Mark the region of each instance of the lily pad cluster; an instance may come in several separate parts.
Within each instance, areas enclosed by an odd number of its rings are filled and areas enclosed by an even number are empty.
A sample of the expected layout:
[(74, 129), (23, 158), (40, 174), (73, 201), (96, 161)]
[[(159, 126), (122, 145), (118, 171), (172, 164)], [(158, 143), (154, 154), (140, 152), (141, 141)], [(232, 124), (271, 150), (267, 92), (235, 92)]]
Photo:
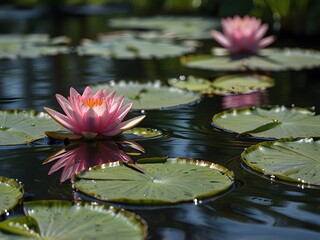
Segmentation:
[(213, 81), (209, 81), (208, 79), (192, 76), (181, 76), (178, 78), (173, 78), (168, 80), (168, 83), (173, 86), (180, 88), (184, 88), (192, 91), (199, 92), (202, 94), (230, 95), (239, 94), (246, 94), (258, 91), (261, 91), (274, 85), (274, 80), (266, 76), (254, 74), (235, 74), (233, 75), (229, 75), (217, 78)]
[(273, 180), (281, 179), (286, 183), (299, 183), (297, 186), (315, 188), (320, 186), (318, 179), (319, 177), (318, 169), (320, 165), (318, 154), (320, 150), (319, 141), (314, 141), (313, 138), (320, 138), (319, 115), (315, 115), (314, 109), (301, 108), (295, 107), (288, 108), (284, 106), (269, 106), (267, 107), (255, 107), (240, 109), (235, 109), (224, 111), (213, 116), (212, 123), (215, 128), (232, 133), (243, 139), (253, 138), (257, 140), (274, 140), (272, 141), (264, 141), (254, 145), (243, 151), (241, 156), (245, 165), (255, 172), (259, 172)]
[(185, 44), (176, 44), (171, 41), (158, 39), (148, 40), (144, 38), (139, 38), (132, 34), (121, 34), (117, 35), (113, 34), (107, 34), (105, 35), (100, 35), (98, 41), (86, 40), (82, 41), (82, 43), (77, 49), (78, 54), (81, 56), (99, 56), (104, 58), (113, 59), (161, 59), (166, 58), (179, 57), (188, 53), (194, 52), (195, 50), (194, 46), (189, 46)]
[(154, 17), (148, 17), (140, 18), (136, 17), (124, 18), (116, 18), (108, 20), (108, 25), (115, 28), (126, 29), (135, 29), (156, 30), (160, 31), (162, 36), (166, 36), (174, 38), (183, 39), (206, 39), (211, 38), (210, 34), (210, 30), (219, 26), (219, 21), (215, 19), (210, 18), (198, 17), (187, 17), (159, 16)]
[(0, 35), (0, 59), (15, 59), (20, 57), (27, 58), (33, 58), (45, 55), (52, 55), (68, 53), (69, 51), (69, 46), (68, 46), (71, 41), (68, 37), (62, 36), (50, 38), (48, 34), (38, 34), (16, 35), (17, 34), (10, 35), (6, 35), (2, 34), (4, 35)]

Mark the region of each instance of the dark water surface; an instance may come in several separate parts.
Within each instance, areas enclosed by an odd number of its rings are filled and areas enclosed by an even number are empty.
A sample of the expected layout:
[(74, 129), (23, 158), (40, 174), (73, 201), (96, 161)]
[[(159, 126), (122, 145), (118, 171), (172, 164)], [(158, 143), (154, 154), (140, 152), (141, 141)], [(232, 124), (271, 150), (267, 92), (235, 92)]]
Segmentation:
[[(313, 70), (263, 73), (275, 79), (275, 87), (264, 92), (239, 98), (205, 97), (198, 103), (191, 105), (162, 110), (146, 111), (147, 117), (139, 126), (156, 128), (164, 131), (166, 135), (159, 139), (139, 142), (145, 149), (144, 157), (162, 156), (195, 158), (208, 160), (222, 165), (235, 173), (236, 183), (234, 188), (222, 196), (199, 204), (190, 203), (151, 209), (129, 209), (142, 216), (147, 221), (149, 229), (149, 239), (250, 239), (254, 240), (277, 239), (320, 239), (320, 195), (319, 190), (286, 185), (260, 177), (248, 171), (241, 165), (240, 153), (255, 142), (248, 142), (237, 139), (232, 135), (214, 130), (210, 124), (213, 115), (228, 107), (233, 107), (244, 101), (249, 105), (277, 104), (290, 106), (292, 104), (303, 107), (316, 106), (316, 111), (320, 112), (320, 69)], [(0, 109), (33, 109), (42, 111), (44, 106), (59, 109), (54, 94), (59, 93), (67, 96), (71, 85), (81, 92), (87, 84), (124, 79), (144, 82), (159, 79), (165, 83), (167, 78), (183, 75), (194, 74), (212, 79), (227, 74), (223, 72), (210, 72), (190, 70), (180, 66), (178, 58), (166, 60), (142, 60), (130, 61), (108, 60), (97, 57), (82, 57), (72, 54), (50, 57), (41, 57), (34, 59), (0, 60)], [(72, 200), (73, 194), (70, 182), (60, 183), (59, 179), (61, 171), (48, 176), (48, 172), (52, 164), (41, 165), (45, 158), (57, 150), (58, 146), (49, 146), (40, 142), (39, 144), (30, 146), (12, 146), (0, 148), (0, 175), (17, 179), (24, 184), (27, 200), (56, 199)], [(106, 31), (106, 17), (79, 17), (60, 20), (43, 20), (29, 19), (24, 22), (10, 21), (11, 29), (1, 20), (3, 32), (46, 33), (71, 36), (76, 41), (83, 37), (95, 38), (97, 33)]]

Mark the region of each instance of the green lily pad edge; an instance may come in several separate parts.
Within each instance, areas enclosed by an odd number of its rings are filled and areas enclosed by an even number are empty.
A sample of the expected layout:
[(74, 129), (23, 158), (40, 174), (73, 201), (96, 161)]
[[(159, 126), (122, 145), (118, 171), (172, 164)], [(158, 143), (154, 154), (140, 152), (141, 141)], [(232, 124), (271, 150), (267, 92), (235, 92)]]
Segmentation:
[(81, 194), (103, 201), (117, 203), (140, 206), (159, 206), (198, 201), (220, 196), (224, 193), (233, 189), (234, 183), (234, 173), (223, 166), (208, 161), (184, 158), (144, 158), (137, 161), (136, 167), (128, 167), (119, 162), (108, 163), (96, 166), (79, 173), (72, 178), (73, 187)]
[(26, 215), (13, 218), (0, 222), (0, 238), (5, 240), (16, 239), (97, 239), (146, 239), (147, 233), (147, 224), (142, 218), (135, 214), (122, 209), (111, 206), (94, 203), (84, 202), (78, 202), (74, 203), (64, 200), (40, 200), (38, 201), (30, 201), (24, 203), (24, 211)]
[(24, 189), (22, 185), (20, 183), (13, 179), (2, 176), (0, 176), (0, 215), (6, 213), (11, 210), (23, 200), (24, 193)]
[(313, 138), (303, 138), (301, 139), (282, 139), (274, 141), (267, 141), (256, 144), (246, 149), (241, 153), (241, 157), (244, 164), (243, 167), (249, 171), (254, 173), (262, 177), (278, 182), (303, 188), (311, 188), (320, 189), (320, 162), (319, 158), (320, 144), (320, 140), (315, 141)]

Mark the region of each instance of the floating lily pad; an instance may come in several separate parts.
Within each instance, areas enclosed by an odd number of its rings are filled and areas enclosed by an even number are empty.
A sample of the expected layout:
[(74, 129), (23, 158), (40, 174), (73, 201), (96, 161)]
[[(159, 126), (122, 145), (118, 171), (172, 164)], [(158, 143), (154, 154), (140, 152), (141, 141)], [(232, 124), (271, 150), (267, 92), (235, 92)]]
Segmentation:
[(186, 67), (209, 70), (237, 71), (242, 70), (242, 71), (253, 70), (282, 71), (291, 69), (294, 70), (309, 69), (311, 68), (320, 67), (320, 52), (315, 50), (293, 49), (261, 49), (258, 55), (246, 55), (232, 56), (223, 54), (209, 55), (193, 55), (182, 57), (181, 61)]
[(24, 203), (25, 214), (28, 216), (9, 219), (0, 223), (0, 239), (71, 239), (144, 239), (146, 236), (146, 224), (141, 218), (134, 214), (118, 208), (95, 204), (85, 203), (78, 203), (72, 204), (71, 202), (59, 200), (50, 200), (46, 201), (33, 201)]
[(160, 130), (156, 129), (148, 128), (133, 128), (124, 132), (123, 133), (125, 138), (127, 139), (127, 138), (131, 140), (144, 139), (156, 138), (162, 136), (163, 134)]
[(193, 103), (201, 99), (201, 95), (199, 94), (180, 89), (166, 86), (162, 86), (160, 81), (145, 83), (146, 84), (135, 82), (128, 82), (122, 81), (118, 82), (110, 81), (111, 82), (98, 84), (91, 86), (92, 90), (95, 91), (102, 88), (103, 89), (107, 88), (111, 90), (115, 90), (118, 95), (125, 95), (125, 103), (133, 102), (133, 106), (132, 109), (139, 109), (143, 110), (154, 109), (158, 109), (177, 106), (185, 104)]
[(98, 56), (106, 58), (123, 59), (160, 59), (174, 57), (178, 57), (186, 54), (195, 51), (196, 48), (181, 44), (179, 45), (170, 41), (166, 41), (157, 39), (152, 41), (150, 40), (140, 39), (130, 35), (124, 36), (120, 35), (117, 37), (113, 35), (110, 36), (106, 35), (104, 36), (100, 36), (98, 41), (96, 42), (89, 40), (85, 40), (78, 48), (78, 54), (81, 55), (94, 56)]
[(120, 162), (100, 165), (76, 175), (73, 180), (75, 188), (89, 196), (105, 201), (118, 202), (132, 204), (169, 204), (190, 201), (197, 199), (212, 197), (230, 188), (234, 184), (233, 176), (233, 172), (219, 165), (207, 161), (179, 158), (167, 158), (158, 163), (153, 163), (150, 158), (136, 164), (139, 168), (144, 169), (144, 173), (124, 166)]
[(202, 94), (211, 94), (213, 89), (212, 88), (212, 82), (207, 79), (202, 78), (193, 76), (189, 76), (185, 77), (186, 76), (181, 76), (178, 78), (173, 78), (168, 80), (168, 84), (175, 87), (190, 90), (188, 91), (193, 91), (198, 92)]
[(0, 215), (1, 215), (6, 212), (15, 207), (23, 197), (24, 191), (22, 185), (13, 179), (8, 178), (0, 176)]
[(262, 173), (273, 178), (278, 178), (286, 181), (302, 183), (304, 187), (313, 187), (309, 185), (315, 185), (320, 186), (320, 161), (319, 157), (320, 147), (320, 141), (315, 141), (312, 139), (302, 139), (294, 141), (286, 139), (288, 140), (271, 141), (269, 142), (263, 142), (250, 147), (241, 154), (244, 163), (254, 170)]
[(235, 74), (222, 77), (216, 79), (212, 82), (206, 79), (192, 76), (189, 76), (186, 78), (183, 76), (178, 79), (177, 78), (169, 79), (168, 82), (171, 85), (175, 87), (189, 89), (187, 90), (199, 92), (203, 94), (216, 94), (220, 95), (239, 94), (246, 94), (254, 92), (263, 90), (274, 85), (274, 81), (269, 77), (255, 74)]
[(46, 34), (29, 34), (27, 35), (0, 35), (0, 59), (5, 58), (11, 59), (15, 59), (19, 57), (28, 58), (32, 58), (41, 56), (46, 55), (54, 55), (64, 53), (69, 53), (69, 47), (67, 46), (70, 42), (70, 39), (68, 37), (62, 36), (51, 38)]
[(273, 86), (275, 84), (274, 83), (273, 79), (269, 78), (270, 77), (254, 74), (236, 74), (234, 75), (230, 75), (222, 77), (215, 79), (212, 83), (213, 88), (213, 92), (216, 94), (222, 95), (237, 94), (246, 94), (251, 93), (256, 91), (260, 91)]
[(314, 111), (309, 109), (296, 107), (288, 108), (284, 106), (271, 106), (269, 107), (256, 107), (233, 110), (228, 110), (217, 114), (213, 116), (212, 123), (214, 127), (239, 134), (244, 137), (250, 137), (274, 139), (286, 138), (309, 137), (320, 137), (320, 115), (314, 115)]
[(31, 142), (45, 137), (44, 131), (50, 130), (55, 131), (65, 129), (58, 124), (47, 114), (43, 112), (39, 112), (32, 110), (28, 111), (16, 110), (9, 110), (5, 111), (0, 111), (0, 145), (10, 145), (27, 144)]
[(212, 38), (210, 34), (210, 30), (216, 28), (220, 25), (219, 20), (209, 18), (197, 17), (187, 17), (159, 16), (154, 17), (148, 17), (140, 18), (136, 17), (126, 18), (120, 18), (112, 19), (108, 22), (111, 27), (114, 27), (126, 29), (141, 29), (158, 30), (162, 32), (164, 36), (169, 35), (176, 38), (185, 39), (208, 39)]

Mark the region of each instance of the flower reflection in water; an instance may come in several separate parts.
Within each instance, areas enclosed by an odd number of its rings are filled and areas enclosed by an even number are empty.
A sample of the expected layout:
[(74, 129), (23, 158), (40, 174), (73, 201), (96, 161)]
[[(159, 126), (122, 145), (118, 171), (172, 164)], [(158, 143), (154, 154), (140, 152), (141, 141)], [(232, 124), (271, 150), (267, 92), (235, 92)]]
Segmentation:
[[(72, 143), (64, 147), (57, 152), (46, 159), (43, 163), (44, 164), (57, 160), (53, 165), (48, 173), (49, 175), (63, 168), (63, 170), (60, 178), (60, 182), (63, 182), (71, 178), (76, 174), (91, 167), (105, 163), (111, 162), (120, 161), (132, 166), (133, 165), (133, 161), (129, 155), (137, 155), (141, 153), (144, 153), (144, 149), (138, 144), (132, 141), (123, 141), (119, 142), (111, 141), (105, 141), (83, 142), (81, 141)], [(125, 148), (130, 147), (140, 152), (134, 153), (127, 153), (121, 148)], [(137, 167), (133, 167), (140, 171), (144, 172)]]
[(222, 101), (222, 109), (243, 108), (255, 106), (267, 105), (268, 103), (268, 95), (267, 91), (263, 90), (264, 91), (259, 91), (247, 94), (234, 94), (223, 96)]

